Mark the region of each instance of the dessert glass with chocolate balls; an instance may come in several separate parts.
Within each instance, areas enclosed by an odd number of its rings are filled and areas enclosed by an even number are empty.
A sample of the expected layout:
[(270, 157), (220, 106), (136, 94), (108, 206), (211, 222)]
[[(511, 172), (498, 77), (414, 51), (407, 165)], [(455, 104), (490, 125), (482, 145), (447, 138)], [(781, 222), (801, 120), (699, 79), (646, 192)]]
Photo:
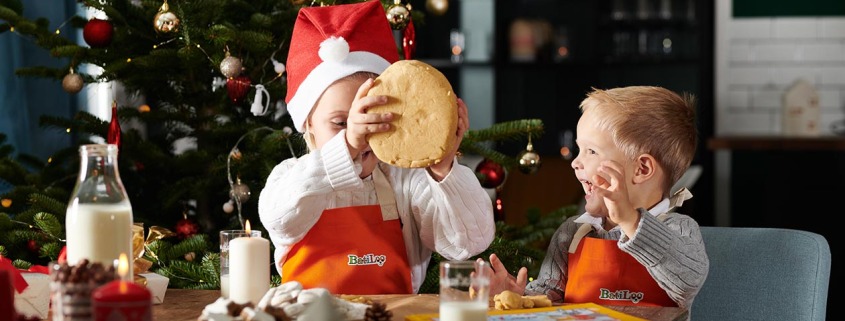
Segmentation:
[(54, 262), (50, 264), (50, 286), (52, 321), (93, 321), (93, 312), (91, 306), (91, 294), (96, 288), (116, 279), (115, 266), (105, 266), (100, 263), (91, 263), (84, 258), (75, 265)]

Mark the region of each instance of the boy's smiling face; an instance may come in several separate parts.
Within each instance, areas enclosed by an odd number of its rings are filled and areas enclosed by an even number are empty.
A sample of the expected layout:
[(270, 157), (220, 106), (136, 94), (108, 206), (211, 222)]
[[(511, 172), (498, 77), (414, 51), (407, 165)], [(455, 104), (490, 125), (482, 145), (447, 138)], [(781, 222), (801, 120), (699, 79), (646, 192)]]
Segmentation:
[[(622, 165), (626, 172), (633, 172), (632, 163), (625, 155), (613, 142), (611, 134), (608, 130), (599, 127), (600, 116), (594, 111), (585, 111), (579, 120), (577, 127), (576, 141), (579, 151), (578, 155), (571, 163), (576, 175), (584, 190), (586, 203), (585, 210), (595, 217), (607, 217), (608, 212), (603, 199), (592, 194), (596, 178), (600, 179), (597, 171), (602, 161), (609, 160), (615, 161)], [(633, 183), (625, 182), (630, 187)]]

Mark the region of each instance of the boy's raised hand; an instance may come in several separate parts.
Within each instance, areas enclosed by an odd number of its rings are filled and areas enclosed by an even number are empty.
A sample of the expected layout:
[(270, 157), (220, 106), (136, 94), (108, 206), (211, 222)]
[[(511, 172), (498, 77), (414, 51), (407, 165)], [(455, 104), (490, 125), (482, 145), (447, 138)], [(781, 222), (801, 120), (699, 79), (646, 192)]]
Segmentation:
[(511, 276), (495, 253), (490, 255), (490, 264), (492, 271), (488, 271), (488, 275), (491, 275), (490, 284), (490, 296), (494, 296), (508, 289), (523, 296), (527, 282), (527, 274), (528, 272), (526, 267), (521, 267), (516, 277)]
[(607, 160), (601, 163), (593, 180), (595, 186), (594, 193), (603, 198), (608, 211), (608, 219), (620, 226), (627, 236), (632, 237), (636, 230), (639, 219), (639, 212), (633, 206), (629, 198), (629, 193), (627, 189), (626, 178), (622, 165), (614, 161)]
[(462, 99), (457, 98), (457, 109), (458, 119), (456, 133), (455, 131), (456, 141), (455, 146), (446, 154), (440, 162), (429, 167), (435, 179), (439, 181), (446, 177), (451, 170), (453, 161), (462, 141), (464, 135), (469, 128), (468, 108)]
[(374, 106), (385, 104), (387, 101), (387, 96), (367, 96), (368, 91), (372, 88), (373, 83), (373, 79), (371, 78), (364, 81), (357, 91), (351, 106), (347, 120), (346, 140), (353, 158), (358, 156), (362, 152), (366, 150), (368, 146), (368, 137), (370, 134), (388, 131), (391, 126), (389, 122), (393, 120), (393, 113), (375, 114), (367, 114), (367, 109)]

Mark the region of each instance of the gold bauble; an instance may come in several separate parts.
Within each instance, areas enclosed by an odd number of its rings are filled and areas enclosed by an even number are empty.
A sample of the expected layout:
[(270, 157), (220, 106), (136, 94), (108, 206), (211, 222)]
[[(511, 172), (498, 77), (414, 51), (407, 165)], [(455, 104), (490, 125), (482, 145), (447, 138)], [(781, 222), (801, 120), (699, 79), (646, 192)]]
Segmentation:
[(157, 14), (155, 15), (153, 23), (155, 30), (160, 33), (168, 33), (178, 31), (180, 24), (180, 19), (173, 12), (169, 11), (169, 7), (166, 0), (160, 8)]
[(408, 24), (411, 19), (411, 15), (410, 11), (407, 7), (403, 6), (399, 0), (396, 0), (394, 4), (389, 7), (386, 13), (386, 16), (393, 30), (401, 30), (405, 28)]
[(526, 174), (532, 174), (536, 173), (539, 169), (541, 164), (540, 156), (530, 148), (519, 154), (518, 161), (519, 162), (518, 167), (520, 171)]
[(449, 5), (448, 0), (426, 0), (426, 10), (436, 16), (444, 15), (448, 9)]

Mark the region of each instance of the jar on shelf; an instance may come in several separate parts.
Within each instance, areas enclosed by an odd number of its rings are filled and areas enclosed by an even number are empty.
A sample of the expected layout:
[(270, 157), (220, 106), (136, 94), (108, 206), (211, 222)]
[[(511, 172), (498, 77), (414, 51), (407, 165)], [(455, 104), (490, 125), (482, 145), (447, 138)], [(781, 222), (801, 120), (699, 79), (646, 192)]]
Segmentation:
[(113, 144), (90, 144), (80, 146), (80, 165), (79, 174), (67, 208), (66, 217), (67, 263), (73, 265), (85, 258), (92, 263), (101, 263), (106, 266), (112, 266), (122, 252), (128, 255), (131, 267), (133, 214), (129, 198), (120, 177), (118, 169), (118, 147)]

